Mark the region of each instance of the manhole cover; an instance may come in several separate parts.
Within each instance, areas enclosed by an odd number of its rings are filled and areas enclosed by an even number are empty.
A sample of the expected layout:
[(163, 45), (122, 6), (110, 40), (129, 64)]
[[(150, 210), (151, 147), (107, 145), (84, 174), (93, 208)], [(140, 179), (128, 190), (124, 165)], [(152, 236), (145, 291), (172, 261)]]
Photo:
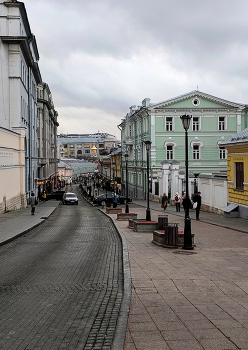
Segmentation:
[(176, 251), (172, 253), (176, 254), (187, 255), (192, 255), (197, 253), (192, 251), (187, 251), (181, 250), (183, 251)]

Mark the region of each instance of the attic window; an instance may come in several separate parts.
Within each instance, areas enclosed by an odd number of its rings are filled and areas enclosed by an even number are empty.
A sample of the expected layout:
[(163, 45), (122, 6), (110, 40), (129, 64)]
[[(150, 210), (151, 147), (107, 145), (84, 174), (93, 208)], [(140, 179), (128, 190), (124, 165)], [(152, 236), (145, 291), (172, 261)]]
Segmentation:
[(192, 101), (192, 104), (195, 106), (199, 106), (200, 104), (200, 100), (198, 98), (194, 98)]

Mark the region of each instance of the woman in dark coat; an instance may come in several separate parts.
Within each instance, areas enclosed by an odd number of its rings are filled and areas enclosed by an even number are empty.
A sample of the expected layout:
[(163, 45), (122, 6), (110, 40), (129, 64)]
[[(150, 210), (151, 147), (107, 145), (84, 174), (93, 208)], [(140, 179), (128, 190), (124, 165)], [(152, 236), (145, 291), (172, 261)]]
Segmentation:
[(161, 206), (163, 209), (164, 207), (164, 211), (166, 209), (167, 205), (168, 198), (165, 193), (164, 193), (162, 197)]
[(201, 192), (198, 192), (198, 193), (194, 195), (193, 200), (194, 203), (197, 203), (196, 212), (196, 220), (199, 220), (199, 215), (201, 204)]

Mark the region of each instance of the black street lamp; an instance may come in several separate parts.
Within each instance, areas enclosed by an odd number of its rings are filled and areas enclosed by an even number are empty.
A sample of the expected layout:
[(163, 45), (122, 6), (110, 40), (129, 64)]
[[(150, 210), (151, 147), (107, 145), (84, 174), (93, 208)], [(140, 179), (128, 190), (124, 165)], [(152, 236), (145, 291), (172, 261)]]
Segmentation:
[(147, 202), (146, 217), (146, 221), (151, 221), (151, 215), (149, 205), (149, 152), (151, 148), (151, 141), (144, 141), (146, 147), (147, 155)]
[(115, 171), (116, 163), (114, 162), (112, 162), (113, 174), (113, 183), (114, 193), (115, 191)]
[(125, 156), (126, 168), (126, 200), (125, 213), (129, 213), (128, 195), (128, 155), (126, 152)]
[(188, 131), (190, 124), (190, 123), (192, 116), (188, 115), (184, 114), (186, 115), (180, 116), (181, 122), (182, 120), (183, 127), (185, 130), (185, 156), (186, 182), (186, 193), (185, 206), (184, 237), (184, 244), (182, 248), (182, 249), (189, 250), (193, 250), (194, 248), (192, 244), (191, 229), (191, 220), (189, 214), (190, 203), (188, 185)]
[(105, 181), (106, 193), (106, 204), (107, 202), (107, 169), (109, 168), (105, 167), (105, 171), (106, 177)]

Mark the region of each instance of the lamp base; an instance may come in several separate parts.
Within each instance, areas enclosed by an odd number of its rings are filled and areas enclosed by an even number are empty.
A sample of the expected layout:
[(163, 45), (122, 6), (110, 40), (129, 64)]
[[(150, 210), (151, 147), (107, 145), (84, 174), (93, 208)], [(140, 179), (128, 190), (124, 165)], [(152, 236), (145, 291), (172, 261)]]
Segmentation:
[(151, 215), (150, 208), (147, 208), (146, 213), (146, 221), (151, 221)]
[(125, 213), (129, 213), (129, 206), (127, 202), (126, 201), (125, 209)]
[(191, 220), (189, 216), (187, 216), (186, 218), (185, 216), (184, 237), (184, 244), (182, 248), (182, 249), (187, 250), (194, 250), (194, 248), (192, 244), (191, 227)]

